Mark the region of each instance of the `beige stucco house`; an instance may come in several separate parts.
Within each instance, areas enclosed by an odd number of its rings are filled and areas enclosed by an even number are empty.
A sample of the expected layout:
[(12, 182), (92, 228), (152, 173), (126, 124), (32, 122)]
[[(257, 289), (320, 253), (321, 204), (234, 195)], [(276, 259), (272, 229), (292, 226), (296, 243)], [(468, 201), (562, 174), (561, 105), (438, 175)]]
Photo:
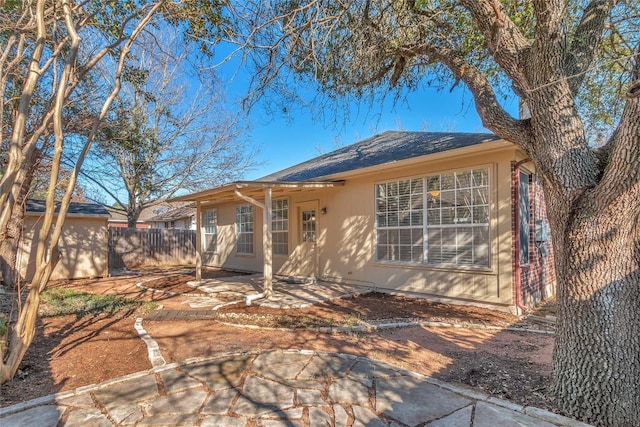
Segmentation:
[(386, 132), (254, 181), (240, 181), (179, 197), (173, 200), (197, 202), (198, 264), (263, 273), (268, 281), (272, 275), (312, 277), (321, 281), (340, 281), (386, 292), (397, 292), (445, 301), (474, 303), (509, 310), (530, 306), (553, 293), (555, 279), (552, 257), (546, 235), (544, 202), (534, 167), (515, 145), (490, 134), (405, 132)]
[[(51, 280), (99, 277), (108, 276), (108, 249), (107, 222), (109, 218), (109, 213), (102, 205), (72, 202), (69, 207), (59, 244), (61, 259), (52, 273)], [(17, 263), (21, 277), (25, 280), (30, 281), (35, 273), (36, 239), (41, 226), (45, 209), (45, 202), (40, 200), (27, 200), (23, 234), (19, 248)]]

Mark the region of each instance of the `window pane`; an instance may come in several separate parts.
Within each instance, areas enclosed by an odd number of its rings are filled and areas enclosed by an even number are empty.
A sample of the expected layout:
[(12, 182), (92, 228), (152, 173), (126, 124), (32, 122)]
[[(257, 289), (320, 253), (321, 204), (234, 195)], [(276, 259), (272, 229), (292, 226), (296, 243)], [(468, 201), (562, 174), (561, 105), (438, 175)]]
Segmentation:
[(488, 169), (478, 169), (427, 177), (427, 223), (426, 227), (427, 235), (426, 247), (428, 264), (489, 266), (490, 254), (489, 229), (489, 206)]
[(456, 202), (457, 206), (465, 206), (469, 207), (473, 205), (472, 200), (472, 196), (471, 198), (472, 193), (470, 189), (464, 189), (456, 192)]
[(236, 208), (236, 223), (237, 241), (236, 252), (244, 254), (253, 254), (253, 207), (249, 205), (242, 205), (237, 207)]
[(442, 224), (455, 224), (455, 217), (456, 213), (455, 208), (445, 208), (441, 209), (441, 218)]
[(410, 226), (411, 224), (411, 218), (410, 211), (407, 209), (400, 212), (398, 218), (398, 224), (401, 226)]
[(411, 186), (410, 181), (400, 181), (398, 184), (398, 189), (399, 187), (398, 193), (401, 195), (409, 195), (411, 192)]
[(387, 222), (388, 222), (387, 226), (392, 227), (397, 227), (399, 224), (398, 212), (390, 212), (387, 217)]
[(377, 233), (377, 240), (378, 244), (385, 244), (385, 246), (388, 242), (388, 231), (386, 230), (378, 230)]
[(411, 213), (411, 225), (414, 226), (419, 226), (423, 225), (423, 213), (420, 209), (420, 211), (415, 211)]
[(412, 242), (412, 236), (411, 229), (403, 229), (399, 230), (399, 243), (402, 245), (410, 245)]
[(480, 170), (475, 170), (472, 172), (473, 182), (473, 186), (477, 187), (484, 186), (488, 186), (488, 171), (485, 169), (478, 169)]
[(467, 188), (471, 187), (471, 174), (470, 170), (465, 172), (460, 172), (456, 173), (456, 188), (459, 189)]
[(460, 207), (456, 208), (456, 223), (461, 224), (470, 224), (471, 222), (471, 208), (469, 207)]
[(389, 260), (388, 247), (387, 245), (378, 245), (377, 250), (377, 256), (378, 260), (388, 261)]
[(302, 211), (302, 242), (316, 242), (316, 213), (314, 209), (309, 211)]
[(529, 175), (522, 172), (520, 173), (519, 194), (519, 199), (518, 203), (519, 209), (519, 244), (520, 264), (529, 264), (530, 228), (530, 212), (529, 189)]
[(288, 238), (289, 234), (288, 209), (288, 199), (276, 199), (272, 201), (272, 240), (273, 244), (272, 249), (274, 254), (279, 255), (288, 255)]
[(489, 215), (488, 206), (478, 206), (473, 208), (473, 220), (474, 224), (485, 224), (489, 222)]
[(440, 225), (440, 210), (429, 209), (427, 212), (427, 224), (430, 225)]
[(441, 206), (442, 208), (446, 208), (455, 206), (455, 191), (443, 191), (440, 196), (441, 202)]
[(203, 211), (202, 228), (203, 235), (202, 246), (202, 250), (206, 252), (216, 252), (217, 248), (217, 209), (208, 209)]
[(440, 179), (441, 181), (441, 190), (453, 190), (455, 187), (455, 182), (454, 175), (455, 174), (452, 173), (448, 174), (443, 174)]
[(479, 188), (474, 188), (473, 191), (473, 199), (472, 201), (474, 205), (481, 205), (488, 204), (488, 188), (486, 187), (483, 187)]

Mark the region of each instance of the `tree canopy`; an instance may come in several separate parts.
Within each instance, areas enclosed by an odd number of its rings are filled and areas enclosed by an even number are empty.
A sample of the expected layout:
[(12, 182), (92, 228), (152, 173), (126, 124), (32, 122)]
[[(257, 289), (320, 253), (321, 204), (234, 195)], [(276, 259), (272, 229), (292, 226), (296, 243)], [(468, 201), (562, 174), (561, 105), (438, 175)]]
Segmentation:
[(188, 41), (167, 27), (133, 49), (134, 59), (129, 62), (136, 71), (136, 78), (126, 81), (97, 138), (97, 143), (79, 179), (93, 190), (88, 197), (107, 205), (118, 204), (133, 227), (141, 210), (182, 191), (198, 191), (239, 177), (252, 165), (253, 154), (245, 145), (242, 133), (245, 128), (240, 122), (241, 114), (229, 111), (221, 83), (213, 70), (189, 60)]
[[(472, 94), (476, 110), (486, 128), (520, 148), (525, 162), (532, 162), (544, 186), (558, 281), (558, 320), (551, 389), (561, 410), (582, 420), (609, 425), (640, 425), (640, 396), (637, 392), (640, 364), (640, 250), (640, 3), (636, 1), (594, 0), (358, 0), (339, 2), (327, 0), (285, 0), (272, 2), (248, 1), (239, 6), (235, 16), (241, 24), (235, 42), (247, 49), (245, 59), (254, 66), (253, 90), (248, 99), (250, 104), (271, 91), (275, 92), (274, 102), (285, 107), (300, 93), (294, 84), (312, 84), (322, 105), (341, 106), (353, 99), (368, 98), (374, 102), (389, 95), (397, 97), (428, 84), (444, 88), (464, 84)], [(528, 107), (529, 117), (513, 117), (504, 106), (508, 97), (517, 97)], [(347, 108), (332, 108), (339, 113)]]

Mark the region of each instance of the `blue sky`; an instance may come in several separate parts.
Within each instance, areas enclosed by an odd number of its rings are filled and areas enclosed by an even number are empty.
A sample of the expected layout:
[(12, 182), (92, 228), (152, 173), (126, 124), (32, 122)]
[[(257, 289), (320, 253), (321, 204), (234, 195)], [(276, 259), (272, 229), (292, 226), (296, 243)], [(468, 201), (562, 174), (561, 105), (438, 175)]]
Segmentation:
[[(339, 146), (351, 144), (388, 130), (433, 131), (487, 132), (477, 114), (470, 94), (462, 84), (451, 91), (447, 90), (439, 91), (434, 88), (427, 88), (408, 95), (405, 100), (395, 105), (390, 100), (370, 111), (366, 103), (352, 105), (352, 113), (349, 121), (335, 125), (330, 120), (314, 119), (311, 112), (302, 108), (293, 108), (289, 117), (270, 116), (259, 103), (249, 114), (249, 132), (245, 135), (251, 146), (259, 149), (256, 161), (261, 164), (245, 174), (244, 179), (253, 180), (307, 160), (333, 150)], [(237, 65), (228, 64), (220, 69), (219, 76), (226, 84), (227, 100), (239, 99), (246, 93), (247, 77), (245, 71), (236, 69)], [(507, 101), (505, 106), (513, 115), (517, 114), (517, 100)]]

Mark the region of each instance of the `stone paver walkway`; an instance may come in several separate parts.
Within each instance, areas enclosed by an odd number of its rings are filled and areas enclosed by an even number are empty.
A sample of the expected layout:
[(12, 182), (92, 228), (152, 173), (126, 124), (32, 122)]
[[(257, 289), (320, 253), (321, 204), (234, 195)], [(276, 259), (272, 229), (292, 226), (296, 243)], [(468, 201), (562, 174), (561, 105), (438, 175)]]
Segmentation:
[(523, 407), (470, 390), (460, 388), (389, 365), (365, 358), (333, 353), (276, 350), (258, 353), (226, 355), (218, 358), (195, 359), (132, 375), (108, 382), (0, 409), (0, 425), (53, 427), (57, 425), (70, 426), (257, 426), (274, 427), (283, 426), (389, 427), (412, 426), (460, 426), (471, 427), (498, 426), (585, 426), (581, 423), (535, 408)]
[[(314, 304), (338, 298), (356, 295), (367, 289), (337, 283), (327, 282), (292, 283), (282, 280), (274, 280), (273, 285), (274, 295), (267, 299), (258, 299), (253, 301), (253, 305), (272, 308), (291, 309), (304, 308)], [(207, 296), (188, 296), (184, 302), (193, 308), (211, 308), (234, 301), (244, 301), (249, 295), (261, 293), (263, 289), (263, 275), (255, 275), (227, 277), (214, 279), (206, 279), (199, 281), (187, 282), (191, 286), (196, 287), (201, 291), (206, 292)]]

